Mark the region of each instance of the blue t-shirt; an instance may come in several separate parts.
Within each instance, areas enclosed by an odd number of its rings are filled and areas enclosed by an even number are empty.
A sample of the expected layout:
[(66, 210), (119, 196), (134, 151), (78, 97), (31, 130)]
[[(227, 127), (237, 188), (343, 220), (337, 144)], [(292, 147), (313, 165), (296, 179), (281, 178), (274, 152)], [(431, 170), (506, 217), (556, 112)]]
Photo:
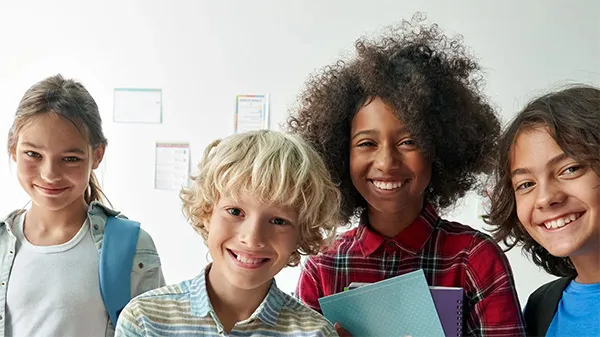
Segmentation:
[(571, 336), (580, 337), (595, 337), (600, 336), (600, 283), (590, 284), (580, 284), (573, 280), (563, 292), (558, 308), (547, 331), (546, 337), (567, 337)]

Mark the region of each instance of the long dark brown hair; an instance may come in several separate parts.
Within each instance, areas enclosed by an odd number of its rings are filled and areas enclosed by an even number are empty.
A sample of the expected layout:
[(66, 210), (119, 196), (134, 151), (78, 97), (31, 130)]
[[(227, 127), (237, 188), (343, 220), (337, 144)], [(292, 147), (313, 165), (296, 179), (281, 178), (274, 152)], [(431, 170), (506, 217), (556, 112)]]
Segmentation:
[(399, 25), (388, 27), (387, 33), (377, 38), (360, 38), (355, 44), (356, 56), (346, 62), (340, 61), (323, 69), (309, 78), (304, 91), (300, 97), (299, 106), (287, 120), (287, 129), (305, 138), (319, 151), (326, 163), (333, 179), (339, 185), (343, 196), (341, 210), (342, 218), (347, 221), (367, 206), (365, 199), (359, 194), (352, 182), (349, 169), (350, 135), (351, 122), (358, 110), (376, 97), (380, 97), (409, 129), (420, 148), (432, 162), (432, 177), (426, 193), (426, 200), (440, 211), (451, 206), (468, 191), (477, 186), (479, 174), (488, 170), (489, 158), (501, 129), (496, 113), (483, 94), (480, 69), (475, 59), (468, 53), (460, 37), (447, 37), (436, 24), (424, 24), (425, 18), (418, 13), (409, 21), (402, 21)]
[(559, 146), (567, 155), (592, 167), (596, 174), (600, 175), (600, 89), (594, 87), (578, 85), (542, 96), (532, 101), (513, 119), (500, 138), (496, 155), (496, 167), (493, 177), (495, 185), (491, 194), (491, 207), (489, 212), (483, 219), (491, 227), (497, 241), (506, 244), (509, 250), (519, 244), (523, 244), (523, 249), (531, 255), (534, 263), (553, 275), (574, 277), (577, 273), (569, 257), (557, 257), (552, 255), (529, 235), (517, 217), (515, 195), (512, 186), (510, 171), (510, 153), (515, 140), (521, 132), (539, 127), (546, 127)]

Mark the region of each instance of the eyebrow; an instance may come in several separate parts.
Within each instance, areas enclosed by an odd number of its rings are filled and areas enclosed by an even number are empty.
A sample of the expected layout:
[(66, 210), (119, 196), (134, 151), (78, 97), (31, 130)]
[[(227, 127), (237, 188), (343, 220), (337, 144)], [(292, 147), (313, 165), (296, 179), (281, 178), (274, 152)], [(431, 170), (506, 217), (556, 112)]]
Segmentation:
[[(64, 153), (73, 153), (82, 155), (86, 155), (86, 152), (83, 150), (79, 148), (71, 148), (61, 152)], [(30, 147), (37, 150), (45, 150), (46, 148), (42, 146), (39, 146), (35, 144), (30, 142), (25, 141), (21, 143), (24, 146)]]
[[(563, 153), (560, 154), (556, 156), (551, 159), (546, 163), (546, 167), (550, 167), (570, 157), (570, 156), (563, 152)], [(527, 174), (531, 173), (531, 170), (527, 168), (518, 168), (511, 172), (511, 178), (512, 178), (517, 175), (520, 175)]]
[[(377, 136), (381, 133), (377, 130), (373, 129), (368, 129), (366, 130), (362, 130), (354, 134), (351, 139), (352, 140), (361, 135)], [(406, 127), (402, 127), (396, 131), (397, 134), (401, 134), (408, 133), (408, 131)]]

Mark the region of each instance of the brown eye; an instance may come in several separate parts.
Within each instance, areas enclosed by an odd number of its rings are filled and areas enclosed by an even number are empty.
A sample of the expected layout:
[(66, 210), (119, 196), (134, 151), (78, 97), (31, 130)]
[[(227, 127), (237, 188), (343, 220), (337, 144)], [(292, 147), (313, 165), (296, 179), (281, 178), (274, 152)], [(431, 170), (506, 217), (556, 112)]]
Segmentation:
[(39, 153), (32, 151), (26, 151), (24, 152), (28, 157), (35, 158), (41, 158), (41, 155)]
[(271, 222), (276, 225), (284, 225), (288, 224), (288, 221), (284, 220), (286, 219), (278, 218), (273, 218)]
[(535, 185), (534, 184), (533, 182), (525, 182), (521, 184), (519, 184), (516, 188), (516, 190), (522, 190), (527, 189)]
[(362, 142), (357, 145), (357, 146), (362, 147), (370, 147), (375, 146), (375, 143), (370, 141), (364, 141), (366, 142)]
[(242, 211), (238, 208), (228, 208), (227, 211), (230, 214), (234, 216), (240, 216), (242, 215)]

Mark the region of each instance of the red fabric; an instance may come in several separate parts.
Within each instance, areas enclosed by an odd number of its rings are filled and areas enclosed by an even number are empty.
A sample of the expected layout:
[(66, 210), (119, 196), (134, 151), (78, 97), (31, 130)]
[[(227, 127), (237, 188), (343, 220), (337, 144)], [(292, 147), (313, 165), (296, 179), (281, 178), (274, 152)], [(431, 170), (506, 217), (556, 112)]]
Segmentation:
[(430, 205), (425, 206), (418, 219), (394, 238), (385, 238), (363, 223), (342, 235), (336, 242), (333, 249), (326, 253), (310, 257), (303, 266), (296, 292), (297, 296), (308, 306), (320, 312), (318, 298), (340, 292), (352, 282), (375, 282), (420, 269), (424, 270), (429, 286), (443, 286), (462, 287), (465, 293), (464, 304), (464, 336), (525, 336), (525, 330), (519, 303), (510, 266), (500, 247), (488, 236), (467, 226), (441, 219)]

